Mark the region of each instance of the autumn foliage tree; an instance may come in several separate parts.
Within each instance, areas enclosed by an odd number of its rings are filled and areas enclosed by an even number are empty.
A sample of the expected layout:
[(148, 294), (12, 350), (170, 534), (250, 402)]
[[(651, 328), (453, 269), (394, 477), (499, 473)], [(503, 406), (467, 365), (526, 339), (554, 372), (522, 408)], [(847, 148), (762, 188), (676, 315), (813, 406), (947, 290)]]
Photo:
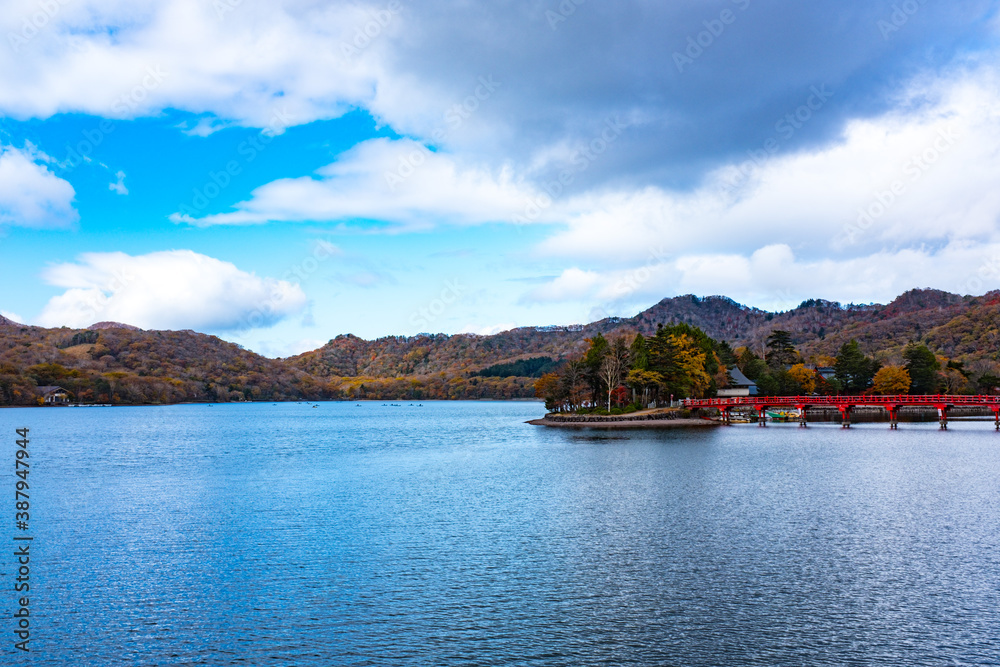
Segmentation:
[(535, 396), (544, 400), (546, 409), (551, 410), (557, 409), (562, 401), (563, 395), (561, 384), (562, 382), (560, 375), (554, 372), (545, 374), (535, 382), (534, 386)]
[(656, 334), (648, 338), (638, 334), (629, 336), (617, 335), (608, 338), (598, 335), (588, 340), (588, 349), (583, 355), (564, 364), (558, 373), (544, 376), (535, 383), (536, 395), (544, 399), (548, 408), (560, 410), (594, 409), (603, 404), (608, 411), (618, 409), (628, 400), (627, 387), (632, 389), (632, 410), (644, 407), (655, 397), (703, 397), (714, 392), (717, 377), (723, 377), (726, 369), (720, 357), (733, 358), (732, 350), (712, 339), (699, 329), (685, 324), (658, 327)]
[(800, 363), (791, 367), (788, 371), (790, 378), (798, 383), (803, 394), (810, 394), (814, 393), (817, 383), (817, 375), (815, 371), (806, 367), (804, 364)]
[(649, 404), (652, 392), (663, 383), (663, 376), (658, 373), (646, 370), (638, 369), (634, 369), (628, 372), (626, 380), (627, 384), (636, 392), (641, 392), (641, 399), (638, 404), (643, 407)]
[(905, 368), (898, 366), (884, 366), (875, 375), (873, 381), (873, 388), (875, 393), (885, 395), (908, 394), (912, 381), (909, 373)]
[(678, 333), (664, 336), (655, 336), (650, 345), (651, 366), (663, 377), (662, 390), (676, 397), (703, 397), (713, 381), (706, 371), (708, 355), (696, 342), (692, 337), (685, 333)]

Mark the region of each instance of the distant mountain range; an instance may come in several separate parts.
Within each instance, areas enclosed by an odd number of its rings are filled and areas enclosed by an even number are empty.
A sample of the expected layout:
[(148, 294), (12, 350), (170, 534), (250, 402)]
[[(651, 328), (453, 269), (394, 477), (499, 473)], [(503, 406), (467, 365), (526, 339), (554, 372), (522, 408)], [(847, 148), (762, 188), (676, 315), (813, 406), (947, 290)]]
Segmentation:
[(0, 404), (31, 403), (35, 385), (60, 385), (87, 401), (162, 402), (218, 400), (273, 400), (338, 398), (519, 398), (531, 396), (534, 377), (500, 374), (545, 368), (547, 362), (512, 363), (544, 357), (555, 361), (583, 352), (588, 337), (620, 331), (655, 332), (657, 324), (687, 323), (700, 328), (713, 338), (759, 351), (772, 330), (787, 330), (806, 360), (835, 355), (842, 344), (856, 338), (865, 352), (887, 363), (899, 362), (902, 349), (909, 341), (922, 341), (938, 354), (962, 362), (973, 372), (1000, 373), (1000, 291), (973, 298), (928, 289), (908, 291), (887, 305), (845, 305), (813, 299), (788, 312), (774, 313), (741, 305), (726, 297), (670, 297), (631, 318), (607, 318), (587, 325), (519, 328), (489, 336), (467, 334), (394, 336), (365, 340), (352, 335), (338, 336), (319, 349), (285, 359), (271, 360), (211, 336), (190, 331), (143, 331), (131, 326), (102, 321), (85, 330), (49, 329), (22, 325), (0, 317)]
[(489, 336), (447, 335), (381, 338), (370, 342), (353, 336), (339, 336), (320, 348), (288, 359), (289, 364), (320, 377), (419, 375), (476, 371), (482, 367), (532, 356), (566, 356), (584, 351), (587, 337), (622, 330), (653, 334), (658, 324), (688, 323), (735, 347), (747, 346), (760, 353), (768, 334), (777, 329), (789, 331), (799, 351), (807, 358), (823, 355), (834, 356), (843, 343), (856, 338), (866, 353), (891, 361), (898, 360), (902, 349), (909, 341), (922, 341), (946, 357), (967, 362), (996, 359), (1000, 326), (1000, 292), (992, 292), (980, 297), (964, 297), (934, 289), (908, 291), (887, 305), (847, 305), (821, 300), (808, 300), (789, 312), (773, 313), (739, 304), (728, 297), (714, 296), (701, 298), (691, 295), (668, 298), (631, 318), (609, 318), (581, 326), (519, 328)]

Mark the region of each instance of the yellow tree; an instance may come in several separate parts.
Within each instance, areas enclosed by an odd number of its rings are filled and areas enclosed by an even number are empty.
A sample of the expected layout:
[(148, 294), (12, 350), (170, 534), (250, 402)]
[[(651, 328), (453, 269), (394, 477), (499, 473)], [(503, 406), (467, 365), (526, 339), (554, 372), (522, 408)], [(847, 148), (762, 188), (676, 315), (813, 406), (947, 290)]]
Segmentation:
[(658, 373), (644, 370), (634, 369), (627, 374), (626, 381), (629, 386), (636, 390), (642, 390), (642, 399), (641, 403), (643, 408), (647, 407), (649, 400), (649, 393), (650, 389), (662, 383), (663, 379), (662, 375)]
[(824, 367), (831, 367), (835, 366), (836, 362), (836, 358), (832, 356), (820, 354), (815, 357), (815, 362), (817, 366)]
[(669, 336), (668, 342), (674, 354), (673, 358), (674, 366), (677, 372), (676, 382), (685, 388), (691, 397), (702, 397), (710, 386), (711, 378), (705, 371), (707, 355), (702, 351), (691, 337), (685, 334)]
[(909, 373), (905, 368), (897, 366), (884, 366), (875, 375), (873, 381), (873, 386), (875, 393), (882, 394), (905, 394), (909, 391), (912, 381)]
[(792, 366), (787, 373), (802, 387), (802, 391), (806, 394), (811, 394), (815, 391), (816, 383), (816, 373), (801, 363)]

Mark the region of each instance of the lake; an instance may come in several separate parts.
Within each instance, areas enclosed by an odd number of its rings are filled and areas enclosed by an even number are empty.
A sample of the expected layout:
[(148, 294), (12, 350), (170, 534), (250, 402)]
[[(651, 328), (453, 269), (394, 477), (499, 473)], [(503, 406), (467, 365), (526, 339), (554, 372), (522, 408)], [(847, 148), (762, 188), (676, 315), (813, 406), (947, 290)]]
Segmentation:
[[(844, 431), (834, 424), (613, 432), (549, 429), (523, 424), (545, 411), (535, 402), (427, 402), (396, 407), (370, 402), (192, 405), (159, 407), (0, 409), (6, 441), (5, 510), (13, 515), (15, 427), (31, 428), (31, 664), (235, 665), (997, 665), (1000, 654), (1000, 436), (990, 423), (953, 422), (944, 433), (934, 424), (864, 424)], [(3, 549), (3, 609), (14, 603), (11, 549)], [(2, 655), (11, 656), (13, 622), (8, 615)], [(15, 532), (9, 516), (7, 545)]]

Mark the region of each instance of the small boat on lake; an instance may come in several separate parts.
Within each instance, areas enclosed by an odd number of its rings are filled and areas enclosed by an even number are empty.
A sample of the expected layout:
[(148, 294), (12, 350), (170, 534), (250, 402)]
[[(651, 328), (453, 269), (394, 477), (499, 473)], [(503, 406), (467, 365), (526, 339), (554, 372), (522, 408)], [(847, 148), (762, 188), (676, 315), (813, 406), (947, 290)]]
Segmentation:
[(801, 415), (798, 410), (768, 410), (766, 413), (768, 418), (773, 422), (787, 423), (797, 421), (800, 419)]

